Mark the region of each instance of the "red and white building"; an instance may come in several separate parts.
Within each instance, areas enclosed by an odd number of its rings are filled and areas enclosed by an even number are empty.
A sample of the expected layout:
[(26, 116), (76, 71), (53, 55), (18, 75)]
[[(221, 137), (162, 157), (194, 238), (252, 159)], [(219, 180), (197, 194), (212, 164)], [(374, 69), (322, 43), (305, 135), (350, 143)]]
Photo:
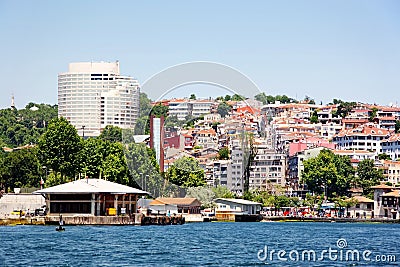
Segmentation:
[(337, 149), (344, 150), (366, 150), (373, 151), (377, 155), (383, 153), (382, 150), (381, 142), (389, 137), (391, 133), (388, 129), (377, 128), (374, 124), (366, 124), (352, 129), (343, 130), (338, 134), (333, 137), (333, 143), (335, 143)]

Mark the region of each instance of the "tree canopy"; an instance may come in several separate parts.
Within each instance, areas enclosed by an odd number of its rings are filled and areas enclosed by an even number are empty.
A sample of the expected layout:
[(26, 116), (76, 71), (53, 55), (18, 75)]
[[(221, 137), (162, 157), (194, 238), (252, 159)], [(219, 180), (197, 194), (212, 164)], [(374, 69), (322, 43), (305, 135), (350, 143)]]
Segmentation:
[(228, 147), (225, 147), (221, 148), (218, 152), (218, 159), (223, 160), (228, 160), (229, 158), (229, 149)]
[(201, 186), (205, 185), (204, 170), (199, 166), (199, 162), (195, 159), (190, 157), (182, 157), (175, 161), (175, 162), (172, 166), (168, 168), (166, 175), (168, 181), (177, 185), (185, 187), (194, 187)]
[(374, 165), (374, 161), (369, 159), (364, 159), (358, 164), (357, 171), (357, 183), (362, 187), (364, 196), (365, 195), (371, 197), (371, 193), (373, 193), (371, 189), (371, 186), (378, 185), (380, 181), (382, 181), (384, 178), (381, 170), (377, 169)]
[(354, 102), (345, 102), (341, 100), (334, 99), (333, 102), (335, 104), (339, 104), (336, 111), (333, 115), (343, 118), (345, 118), (356, 105), (358, 103)]
[(38, 104), (30, 103), (23, 109), (18, 110), (13, 108), (4, 109), (0, 110), (0, 142), (3, 146), (16, 147), (28, 144), (36, 144), (40, 136), (45, 130), (50, 120), (57, 118), (58, 109), (57, 105)]
[(99, 137), (99, 139), (100, 139), (112, 142), (121, 142), (122, 140), (122, 129), (116, 126), (108, 125), (107, 125), (101, 133)]
[(304, 169), (302, 173), (302, 179), (310, 191), (319, 194), (325, 193), (328, 197), (332, 196), (334, 193), (338, 196), (342, 196), (346, 195), (347, 191), (350, 187), (350, 185), (354, 178), (354, 170), (351, 164), (349, 156), (341, 156), (333, 154), (330, 150), (325, 149), (320, 152), (318, 156), (304, 161)]
[(261, 92), (263, 93), (258, 94), (254, 97), (255, 99), (261, 102), (265, 105), (266, 104), (271, 104), (277, 102), (275, 101), (279, 101), (281, 103), (297, 103), (298, 101), (285, 95), (278, 95), (274, 96), (270, 95), (266, 95), (265, 92)]
[(23, 149), (17, 150), (10, 152), (0, 152), (0, 189), (5, 188), (7, 193), (9, 188), (11, 189), (17, 187), (39, 187), (42, 174), (41, 168), (37, 156), (37, 148), (30, 148), (28, 149)]
[(43, 165), (57, 173), (59, 172), (64, 182), (66, 177), (74, 177), (79, 165), (79, 156), (82, 146), (82, 140), (79, 136), (76, 129), (64, 118), (57, 118), (50, 121), (47, 131), (40, 137), (38, 142), (39, 154), (39, 158), (42, 164)]
[(221, 115), (221, 117), (224, 117), (229, 114), (232, 109), (232, 106), (231, 106), (225, 102), (223, 102), (219, 104), (217, 109), (217, 113)]

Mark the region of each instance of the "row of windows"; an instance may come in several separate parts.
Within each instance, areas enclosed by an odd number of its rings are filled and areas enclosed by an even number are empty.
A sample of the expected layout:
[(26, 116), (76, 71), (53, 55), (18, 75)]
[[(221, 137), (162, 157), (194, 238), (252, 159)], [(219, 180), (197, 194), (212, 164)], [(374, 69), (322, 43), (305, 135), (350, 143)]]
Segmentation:
[[(128, 122), (122, 122), (109, 120), (106, 124), (110, 124), (121, 125), (127, 125), (134, 126), (135, 124), (136, 123)], [(103, 121), (101, 121), (101, 124), (105, 124), (105, 122)]]
[(377, 140), (377, 141), (385, 139), (385, 137), (375, 136), (367, 135), (369, 136), (355, 136), (347, 137), (349, 136), (341, 137), (335, 137), (334, 139), (338, 141), (349, 140), (349, 141), (356, 140)]
[(396, 142), (382, 142), (381, 145), (384, 146), (400, 146), (400, 142), (398, 141), (394, 141)]

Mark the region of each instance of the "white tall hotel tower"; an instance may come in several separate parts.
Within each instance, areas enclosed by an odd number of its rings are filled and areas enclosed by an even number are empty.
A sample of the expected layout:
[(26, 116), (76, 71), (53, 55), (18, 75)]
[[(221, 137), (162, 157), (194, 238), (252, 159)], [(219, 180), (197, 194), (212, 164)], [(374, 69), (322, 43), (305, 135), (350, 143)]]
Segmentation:
[(67, 119), (73, 125), (77, 128), (78, 132), (81, 136), (98, 136), (102, 130), (108, 125), (113, 125), (122, 128), (133, 128), (138, 117), (139, 111), (139, 84), (137, 80), (131, 77), (120, 75), (119, 62), (88, 62), (70, 63), (68, 72), (58, 74), (58, 115)]

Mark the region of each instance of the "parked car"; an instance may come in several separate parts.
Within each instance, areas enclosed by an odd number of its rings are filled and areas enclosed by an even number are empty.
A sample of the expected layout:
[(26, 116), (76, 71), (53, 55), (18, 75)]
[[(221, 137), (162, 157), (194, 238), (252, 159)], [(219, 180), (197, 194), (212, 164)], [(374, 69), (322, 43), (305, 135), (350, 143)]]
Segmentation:
[(47, 213), (46, 207), (45, 205), (43, 206), (42, 207), (35, 210), (35, 216), (45, 216)]

